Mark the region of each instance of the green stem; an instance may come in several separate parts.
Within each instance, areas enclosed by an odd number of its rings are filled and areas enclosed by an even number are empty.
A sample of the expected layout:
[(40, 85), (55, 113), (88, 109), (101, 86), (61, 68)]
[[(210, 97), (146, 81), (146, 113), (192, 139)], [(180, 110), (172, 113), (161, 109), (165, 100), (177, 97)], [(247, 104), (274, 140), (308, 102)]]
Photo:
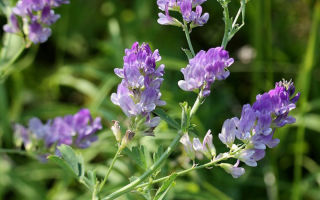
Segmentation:
[(225, 24), (225, 27), (223, 40), (221, 45), (225, 50), (226, 48), (227, 44), (229, 40), (230, 22), (230, 20), (228, 6), (228, 2), (220, 2), (222, 7), (223, 7), (224, 11), (223, 12)]
[(28, 156), (32, 158), (36, 158), (35, 153), (32, 153), (20, 150), (14, 149), (0, 149), (0, 153), (12, 154), (16, 154), (26, 156)]
[(194, 114), (195, 114), (202, 103), (203, 99), (203, 91), (202, 89), (199, 93), (199, 94), (190, 112), (190, 117), (191, 119)]
[(161, 156), (145, 173), (134, 181), (118, 190), (111, 194), (103, 198), (102, 200), (107, 200), (114, 199), (130, 191), (138, 185), (144, 180), (151, 175), (154, 171), (158, 169), (164, 160), (168, 158), (168, 157), (173, 151), (179, 142), (179, 141), (182, 136), (183, 135), (179, 133), (167, 149)]
[[(214, 165), (223, 160), (225, 160), (231, 157), (231, 156), (227, 155), (229, 156), (225, 156), (218, 159), (202, 165), (196, 166), (194, 166), (188, 169), (178, 172), (177, 173), (178, 176), (181, 176), (190, 172), (196, 170), (213, 166)], [(161, 182), (166, 180), (171, 177), (170, 176), (170, 175), (151, 181), (153, 182), (144, 183), (137, 186), (136, 185), (136, 189), (139, 188), (140, 188), (150, 185), (148, 184), (153, 184)]]
[(123, 149), (124, 148), (121, 148), (119, 147), (112, 161), (110, 166), (109, 167), (107, 172), (102, 182), (99, 187), (99, 191), (101, 191), (101, 190), (105, 184), (108, 179), (109, 176), (116, 161), (120, 154)]
[(195, 54), (191, 41), (189, 32), (188, 27), (186, 21), (184, 21), (184, 23), (183, 30), (184, 30), (188, 45), (191, 52), (194, 58)]

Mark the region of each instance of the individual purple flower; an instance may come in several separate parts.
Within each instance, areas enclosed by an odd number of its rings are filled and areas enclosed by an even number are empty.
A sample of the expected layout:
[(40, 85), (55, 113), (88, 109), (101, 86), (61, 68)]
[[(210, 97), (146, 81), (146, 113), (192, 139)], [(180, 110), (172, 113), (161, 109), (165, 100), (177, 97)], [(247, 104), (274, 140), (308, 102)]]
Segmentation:
[(12, 14), (11, 16), (10, 14), (9, 23), (9, 24), (4, 25), (3, 28), (4, 31), (10, 33), (19, 33), (21, 30), (20, 29), (18, 20), (16, 16)]
[(98, 118), (93, 119), (88, 109), (81, 109), (79, 112), (73, 115), (69, 115), (62, 117), (57, 117), (44, 123), (42, 123), (40, 119), (36, 118), (31, 118), (29, 121), (28, 127), (26, 128), (18, 124), (14, 126), (15, 134), (17, 140), (21, 139), (26, 149), (30, 146), (36, 147), (40, 149), (44, 148), (48, 151), (54, 147), (58, 146), (62, 144), (71, 145), (80, 148), (85, 148), (89, 147), (91, 143), (97, 140), (96, 132), (102, 129), (101, 122), (101, 118), (97, 117)]
[(160, 99), (161, 97), (160, 87), (163, 80), (164, 69), (164, 65), (161, 65), (157, 68), (155, 63), (161, 60), (158, 50), (152, 52), (148, 44), (143, 43), (140, 47), (138, 42), (134, 42), (131, 49), (125, 49), (124, 64), (122, 69), (118, 68), (114, 70), (119, 77), (123, 79), (117, 89), (117, 93), (113, 93), (111, 96), (111, 100), (114, 104), (119, 106), (128, 117), (146, 117), (146, 125), (153, 127), (157, 126), (159, 122), (159, 118), (151, 118), (151, 112), (158, 106), (165, 105), (165, 102)]
[(237, 135), (236, 122), (237, 118), (233, 118), (231, 119), (227, 119), (224, 123), (221, 132), (218, 136), (221, 141), (222, 142), (228, 146), (231, 147), (233, 144), (235, 139), (236, 133)]
[(223, 168), (227, 173), (231, 174), (233, 178), (238, 178), (244, 174), (245, 173), (245, 169), (241, 167), (238, 167), (239, 163), (240, 163), (238, 159), (235, 165), (232, 165), (228, 163), (221, 163), (219, 166)]
[(228, 52), (221, 47), (218, 47), (210, 49), (206, 52), (202, 50), (193, 58), (189, 60), (189, 63), (186, 68), (180, 69), (184, 76), (184, 80), (179, 80), (178, 84), (181, 89), (187, 91), (193, 91), (203, 89), (203, 96), (208, 96), (210, 93), (210, 88), (212, 83), (216, 80), (223, 80), (227, 78), (230, 74), (228, 70), (225, 70), (234, 62), (233, 58), (229, 58)]
[(30, 41), (31, 41), (36, 44), (38, 43), (42, 43), (46, 41), (51, 34), (51, 29), (49, 28), (45, 28), (37, 22), (34, 22), (30, 24), (29, 29), (29, 37)]
[(51, 34), (50, 24), (51, 25), (56, 22), (61, 16), (56, 14), (53, 9), (63, 4), (70, 3), (66, 0), (19, 0), (14, 8), (12, 8), (12, 14), (10, 17), (8, 24), (4, 25), (3, 29), (7, 32), (12, 33), (18, 33), (23, 30), (20, 29), (19, 22), (21, 22), (21, 27), (24, 27), (23, 33), (31, 42), (35, 43), (42, 43), (46, 41)]

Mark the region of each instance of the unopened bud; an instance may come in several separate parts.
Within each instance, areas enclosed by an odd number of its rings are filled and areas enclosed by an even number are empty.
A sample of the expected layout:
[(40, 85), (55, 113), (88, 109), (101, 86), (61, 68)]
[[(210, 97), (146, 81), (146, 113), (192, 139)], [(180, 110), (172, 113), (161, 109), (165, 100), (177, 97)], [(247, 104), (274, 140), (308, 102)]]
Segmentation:
[(122, 148), (126, 147), (133, 138), (135, 135), (135, 133), (130, 130), (127, 130), (125, 136), (122, 138), (121, 147)]
[(188, 133), (186, 133), (181, 137), (180, 141), (183, 145), (187, 155), (191, 160), (195, 160), (195, 149), (194, 151), (193, 146), (189, 138)]
[(112, 125), (111, 129), (115, 137), (117, 142), (120, 142), (121, 140), (121, 135), (122, 135), (121, 133), (120, 126), (118, 121), (113, 120), (112, 123), (113, 121), (113, 127)]
[(233, 176), (233, 178), (237, 178), (241, 176), (245, 173), (245, 169), (241, 167), (238, 167), (239, 163), (239, 159), (235, 165), (232, 165), (228, 163), (222, 163), (218, 165), (223, 168), (225, 171)]

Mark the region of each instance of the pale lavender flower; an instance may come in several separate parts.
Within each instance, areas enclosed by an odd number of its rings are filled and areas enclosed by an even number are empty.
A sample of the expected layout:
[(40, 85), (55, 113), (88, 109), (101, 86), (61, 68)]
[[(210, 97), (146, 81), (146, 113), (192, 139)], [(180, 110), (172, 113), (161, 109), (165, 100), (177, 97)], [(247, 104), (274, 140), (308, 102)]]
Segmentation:
[(234, 62), (233, 58), (229, 58), (228, 52), (221, 47), (217, 47), (210, 49), (206, 52), (202, 50), (193, 58), (189, 60), (189, 63), (186, 68), (180, 69), (184, 76), (184, 80), (179, 80), (178, 84), (180, 88), (186, 91), (193, 91), (197, 90), (204, 89), (203, 96), (208, 96), (210, 93), (210, 88), (212, 83), (216, 80), (223, 80), (227, 78), (230, 74), (228, 70), (225, 70)]
[(161, 65), (157, 68), (155, 63), (161, 60), (158, 50), (152, 52), (148, 44), (143, 43), (140, 47), (138, 42), (134, 42), (131, 49), (125, 49), (124, 64), (123, 69), (117, 68), (113, 71), (123, 80), (118, 86), (117, 93), (113, 93), (111, 96), (111, 100), (114, 104), (119, 106), (128, 117), (146, 117), (146, 125), (153, 127), (157, 126), (159, 122), (159, 118), (151, 118), (151, 112), (158, 106), (165, 105), (165, 102), (160, 99), (161, 97), (160, 87), (163, 80), (164, 69), (164, 65)]
[(194, 138), (193, 141), (193, 148), (194, 150), (203, 154), (209, 159), (210, 159), (216, 155), (216, 150), (213, 144), (212, 139), (211, 130), (208, 130), (208, 131), (203, 141), (203, 143), (201, 143), (199, 138)]
[(231, 174), (233, 178), (238, 178), (244, 174), (245, 173), (245, 169), (241, 167), (238, 167), (239, 163), (240, 163), (238, 159), (235, 165), (232, 165), (228, 163), (221, 163), (219, 166), (223, 168), (227, 173)]
[(235, 139), (236, 133), (237, 135), (236, 122), (236, 118), (231, 118), (233, 119), (226, 119), (224, 123), (221, 132), (218, 136), (222, 143), (223, 143), (230, 147), (233, 145)]
[(183, 144), (186, 154), (187, 152), (187, 156), (192, 160), (196, 159), (195, 158), (195, 151), (189, 137), (188, 133), (186, 133), (181, 137), (180, 142)]

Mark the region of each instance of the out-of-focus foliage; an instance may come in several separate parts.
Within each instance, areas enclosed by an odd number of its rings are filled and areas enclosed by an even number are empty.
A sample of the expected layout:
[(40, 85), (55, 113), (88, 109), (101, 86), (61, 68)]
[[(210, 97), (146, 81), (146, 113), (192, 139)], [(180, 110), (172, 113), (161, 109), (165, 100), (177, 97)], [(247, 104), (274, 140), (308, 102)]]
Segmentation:
[[(197, 123), (196, 132), (202, 138), (208, 129), (212, 129), (217, 150), (221, 152), (226, 149), (218, 142), (217, 136), (225, 119), (240, 115), (241, 105), (252, 102), (257, 94), (269, 90), (275, 81), (292, 78), (301, 94), (302, 98), (295, 113), (297, 118), (297, 125), (277, 130), (276, 134), (281, 140), (280, 145), (267, 152), (266, 158), (255, 168), (246, 168), (247, 173), (239, 179), (234, 179), (219, 168), (203, 169), (181, 177), (177, 177), (175, 186), (171, 184), (167, 199), (188, 199), (192, 200), (225, 199), (300, 199), (320, 199), (320, 88), (319, 48), (320, 26), (320, 2), (316, 0), (252, 0), (248, 3), (246, 25), (233, 39), (228, 45), (228, 50), (236, 62), (230, 67), (231, 75), (227, 80), (214, 83), (212, 93), (193, 120)], [(88, 169), (96, 169), (97, 177), (102, 177), (111, 161), (112, 157), (116, 151), (116, 143), (110, 130), (111, 120), (116, 119), (123, 122), (125, 117), (119, 108), (113, 105), (110, 100), (110, 94), (116, 87), (120, 80), (113, 73), (114, 67), (121, 67), (124, 50), (136, 41), (149, 43), (153, 49), (159, 49), (163, 62), (166, 66), (165, 82), (162, 87), (163, 99), (168, 102), (164, 108), (173, 118), (180, 119), (180, 102), (186, 99), (191, 103), (196, 95), (179, 90), (177, 83), (182, 77), (180, 68), (185, 67), (187, 58), (181, 48), (188, 48), (182, 31), (178, 28), (160, 25), (156, 23), (158, 10), (155, 0), (71, 0), (71, 4), (63, 6), (56, 11), (63, 17), (53, 26), (53, 34), (47, 43), (27, 49), (12, 67), (13, 73), (0, 83), (0, 147), (12, 148), (12, 134), (11, 123), (15, 122), (26, 123), (30, 117), (37, 116), (44, 120), (60, 115), (75, 113), (79, 108), (87, 107), (96, 115), (102, 116), (105, 129), (99, 133), (99, 140), (88, 149), (80, 151)], [(0, 154), (0, 199), (19, 199), (32, 200), (53, 199), (57, 200), (78, 199), (89, 199), (90, 195), (86, 189), (52, 162), (42, 163), (22, 155), (14, 155)], [(223, 34), (222, 10), (217, 2), (211, 0), (203, 4), (204, 10), (210, 13), (210, 19), (206, 26), (194, 29), (191, 35), (195, 51), (220, 45)], [(107, 194), (128, 183), (130, 177), (139, 175), (142, 171), (141, 167), (124, 155), (117, 161), (103, 192)], [(155, 137), (136, 135), (133, 145), (143, 145), (146, 156), (156, 151), (159, 145), (167, 146), (177, 133), (163, 121), (155, 132)], [(162, 168), (160, 175), (168, 175), (177, 170), (190, 167), (182, 153), (181, 145)], [(119, 199), (145, 199), (133, 192)], [(238, 1), (232, 1), (230, 12), (234, 13), (238, 7)], [(0, 26), (6, 23), (5, 17), (0, 16)], [(144, 163), (151, 164), (151, 156)], [(4, 34), (1, 28), (0, 35)]]

